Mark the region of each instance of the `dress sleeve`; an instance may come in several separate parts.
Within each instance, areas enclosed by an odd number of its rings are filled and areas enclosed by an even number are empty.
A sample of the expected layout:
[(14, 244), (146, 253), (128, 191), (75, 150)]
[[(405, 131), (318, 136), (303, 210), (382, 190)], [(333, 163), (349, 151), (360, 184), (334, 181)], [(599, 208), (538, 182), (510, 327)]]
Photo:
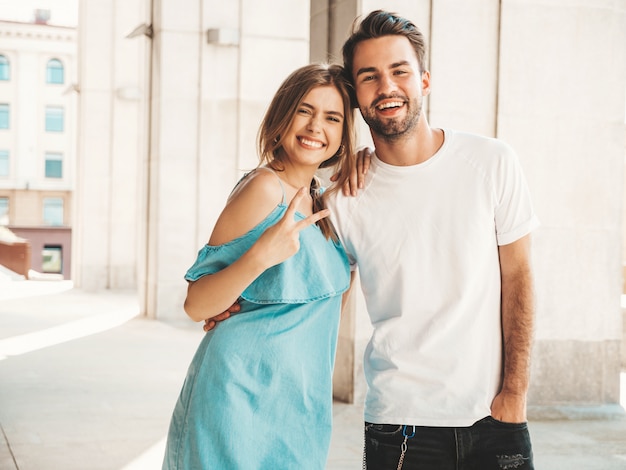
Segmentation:
[[(305, 303), (341, 294), (349, 287), (349, 271), (347, 258), (340, 244), (325, 239), (317, 227), (310, 226), (300, 232), (300, 250), (284, 262), (268, 269), (247, 287), (241, 295), (243, 299), (255, 303)], [(284, 213), (288, 206), (282, 205), (254, 229), (243, 236), (223, 245), (216, 246), (206, 245), (201, 248), (196, 260), (186, 273), (185, 279), (192, 282), (206, 275), (214, 274), (236, 261), (260, 236), (266, 228), (276, 222)]]
[(226, 245), (215, 246), (205, 245), (199, 251), (195, 262), (188, 270), (185, 275), (186, 281), (195, 281), (204, 276), (218, 272), (234, 262), (240, 255), (236, 256), (233, 250), (228, 250)]

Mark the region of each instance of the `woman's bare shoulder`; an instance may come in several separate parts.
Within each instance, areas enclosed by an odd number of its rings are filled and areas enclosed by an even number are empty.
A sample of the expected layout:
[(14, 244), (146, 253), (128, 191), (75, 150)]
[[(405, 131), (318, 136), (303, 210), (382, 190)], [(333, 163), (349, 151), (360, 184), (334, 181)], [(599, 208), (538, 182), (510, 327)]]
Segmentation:
[(245, 234), (257, 225), (269, 215), (283, 199), (283, 191), (278, 177), (272, 171), (257, 169), (245, 177), (237, 186), (230, 196), (222, 212), (217, 221), (208, 244), (215, 246), (226, 243)]

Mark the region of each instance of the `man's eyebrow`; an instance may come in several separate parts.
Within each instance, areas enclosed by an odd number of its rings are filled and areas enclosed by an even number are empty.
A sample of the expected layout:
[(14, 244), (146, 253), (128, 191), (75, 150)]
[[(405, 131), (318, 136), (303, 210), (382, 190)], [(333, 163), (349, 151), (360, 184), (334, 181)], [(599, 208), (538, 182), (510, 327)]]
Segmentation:
[(395, 68), (404, 66), (409, 65), (409, 61), (405, 60), (397, 62), (391, 64), (390, 68)]
[[(378, 68), (374, 67), (362, 67), (357, 71), (356, 75), (357, 77), (362, 74), (376, 72)], [(410, 64), (408, 60), (404, 60), (396, 62), (395, 62), (390, 65), (389, 69), (399, 68), (398, 67), (406, 66)]]
[(358, 76), (362, 74), (367, 73), (375, 72), (377, 69), (374, 67), (365, 67), (361, 68), (357, 71), (356, 76)]

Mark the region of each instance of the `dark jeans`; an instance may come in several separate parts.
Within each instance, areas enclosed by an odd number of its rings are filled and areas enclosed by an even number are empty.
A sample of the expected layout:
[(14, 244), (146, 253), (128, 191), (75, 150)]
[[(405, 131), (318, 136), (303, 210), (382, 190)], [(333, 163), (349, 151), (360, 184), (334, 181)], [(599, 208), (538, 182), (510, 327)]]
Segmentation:
[[(530, 438), (527, 423), (515, 424), (500, 422), (491, 417), (487, 417), (468, 427), (428, 427), (416, 426), (413, 438), (413, 426), (406, 426), (407, 446), (402, 468), (404, 470), (534, 470)], [(364, 467), (370, 470), (397, 470), (401, 453), (401, 448), (404, 438), (402, 425), (374, 424), (365, 422), (365, 444)]]

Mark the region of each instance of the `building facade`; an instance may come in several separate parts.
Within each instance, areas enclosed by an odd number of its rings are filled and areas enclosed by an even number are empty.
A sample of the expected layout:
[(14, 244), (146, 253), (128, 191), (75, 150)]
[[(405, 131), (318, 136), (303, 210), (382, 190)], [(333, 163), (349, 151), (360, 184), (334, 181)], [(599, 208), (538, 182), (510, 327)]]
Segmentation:
[(33, 23), (0, 21), (0, 224), (7, 227), (15, 234), (28, 240), (31, 246), (31, 268), (36, 272), (61, 274), (65, 278), (71, 278), (71, 252), (73, 195), (75, 176), (76, 125), (77, 29), (46, 24), (46, 11), (39, 11)]

